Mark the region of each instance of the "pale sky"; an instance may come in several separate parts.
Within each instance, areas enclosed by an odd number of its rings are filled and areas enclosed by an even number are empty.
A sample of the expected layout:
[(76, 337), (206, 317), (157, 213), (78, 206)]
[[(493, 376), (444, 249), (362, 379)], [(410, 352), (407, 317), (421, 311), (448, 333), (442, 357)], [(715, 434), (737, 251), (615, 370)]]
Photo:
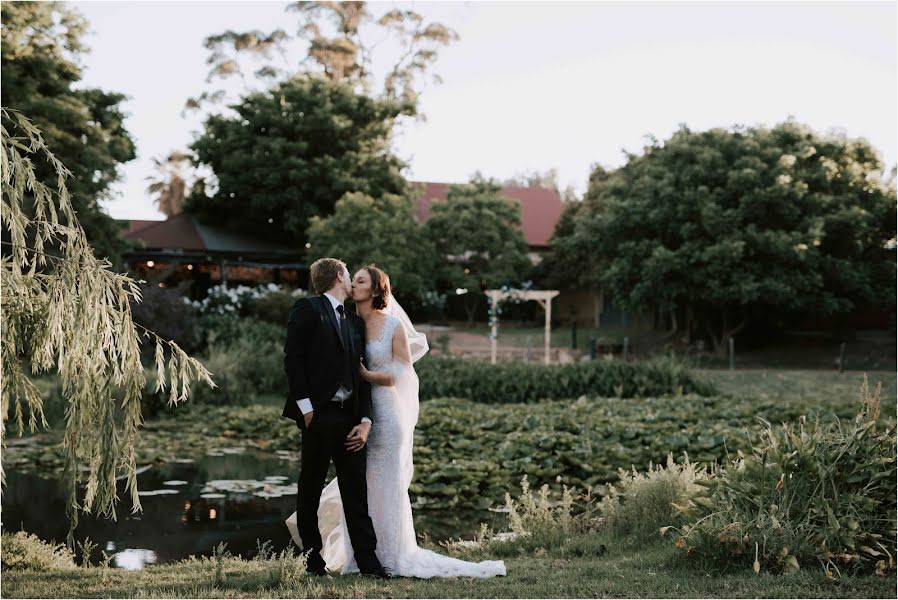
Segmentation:
[[(419, 106), (427, 121), (405, 123), (396, 138), (395, 151), (411, 164), (405, 176), (421, 181), (464, 182), (476, 171), (502, 179), (527, 171), (557, 169), (561, 185), (584, 191), (591, 165), (620, 166), (624, 151), (639, 152), (648, 134), (664, 140), (683, 123), (696, 130), (736, 124), (773, 125), (791, 116), (823, 132), (835, 129), (871, 141), (891, 169), (898, 157), (898, 43), (896, 2), (629, 2), (423, 2), (383, 4), (413, 9), (456, 30), (462, 39), (443, 51), (434, 69), (445, 82), (425, 89)], [(136, 140), (138, 158), (122, 167), (123, 177), (106, 209), (116, 218), (162, 219), (145, 190), (152, 157), (186, 148), (200, 128), (200, 118), (179, 116), (186, 99), (208, 89), (204, 37), (227, 30), (293, 28), (296, 20), (282, 2), (115, 2), (72, 2), (89, 20), (92, 32), (86, 40), (92, 51), (85, 59), (84, 84), (128, 95), (126, 126)]]

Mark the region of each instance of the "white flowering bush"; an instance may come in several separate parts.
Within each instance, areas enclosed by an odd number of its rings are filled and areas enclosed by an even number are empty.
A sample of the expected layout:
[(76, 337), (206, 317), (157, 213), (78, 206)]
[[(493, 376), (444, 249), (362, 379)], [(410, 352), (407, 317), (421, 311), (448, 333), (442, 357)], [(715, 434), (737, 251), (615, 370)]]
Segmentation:
[(289, 290), (280, 285), (271, 282), (266, 285), (252, 287), (244, 285), (230, 287), (223, 285), (214, 286), (209, 289), (207, 297), (202, 300), (192, 300), (185, 297), (184, 302), (192, 306), (204, 315), (212, 314), (225, 315), (240, 315), (242, 311), (255, 301), (264, 300), (274, 295), (288, 295), (294, 298), (298, 298), (308, 294), (300, 288)]

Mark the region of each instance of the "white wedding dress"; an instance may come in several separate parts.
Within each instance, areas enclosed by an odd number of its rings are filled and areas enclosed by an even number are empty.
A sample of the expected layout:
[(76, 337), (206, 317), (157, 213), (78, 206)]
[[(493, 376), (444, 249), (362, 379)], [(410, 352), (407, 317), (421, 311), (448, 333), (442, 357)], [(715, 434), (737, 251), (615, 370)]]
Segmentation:
[[(391, 297), (383, 330), (377, 338), (367, 342), (368, 368), (373, 371), (392, 373), (395, 385), (391, 387), (372, 384), (373, 423), (367, 443), (367, 475), (368, 507), (377, 539), (376, 554), (383, 567), (393, 575), (422, 578), (443, 577), (490, 577), (507, 574), (503, 561), (468, 562), (445, 556), (417, 546), (408, 491), (413, 472), (412, 450), (414, 430), (418, 416), (418, 379), (412, 365), (395, 358), (392, 351), (392, 340), (396, 327), (406, 327), (412, 359), (417, 361), (427, 350), (426, 338), (414, 329), (401, 307)], [(318, 514), (323, 543), (322, 556), (330, 570), (350, 573), (358, 571), (346, 525), (338, 486), (335, 478), (323, 489)], [(294, 541), (302, 548), (294, 513), (286, 522)]]

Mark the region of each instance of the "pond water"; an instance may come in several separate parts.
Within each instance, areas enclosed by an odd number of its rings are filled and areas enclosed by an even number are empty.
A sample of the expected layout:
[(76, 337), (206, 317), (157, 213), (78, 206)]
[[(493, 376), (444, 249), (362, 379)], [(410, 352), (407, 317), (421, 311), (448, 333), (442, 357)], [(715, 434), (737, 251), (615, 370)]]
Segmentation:
[[(293, 544), (283, 521), (295, 510), (298, 463), (257, 452), (230, 452), (226, 449), (203, 457), (144, 469), (137, 475), (143, 513), (131, 514), (130, 496), (124, 491), (124, 482), (120, 482), (117, 522), (82, 514), (74, 536), (81, 542), (88, 536), (99, 548), (114, 556), (113, 565), (127, 569), (139, 569), (147, 565), (180, 560), (191, 555), (210, 556), (219, 542), (226, 542), (229, 552), (248, 558), (256, 553), (257, 541), (270, 541), (278, 552)], [(2, 527), (9, 532), (24, 530), (48, 541), (65, 542), (69, 524), (65, 517), (65, 493), (60, 481), (10, 470), (6, 474), (7, 481), (2, 500)], [(497, 530), (505, 526), (505, 515), (488, 511), (416, 509), (414, 515), (416, 532), (438, 542), (451, 538), (471, 539), (482, 521)], [(98, 549), (92, 557), (96, 563), (102, 554)]]

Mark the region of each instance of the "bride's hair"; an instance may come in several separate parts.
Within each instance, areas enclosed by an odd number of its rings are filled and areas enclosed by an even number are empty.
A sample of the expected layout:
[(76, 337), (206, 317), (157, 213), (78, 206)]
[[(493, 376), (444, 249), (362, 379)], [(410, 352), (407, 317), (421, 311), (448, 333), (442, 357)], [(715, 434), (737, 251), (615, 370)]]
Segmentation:
[(391, 289), (389, 277), (384, 271), (376, 267), (374, 262), (364, 267), (371, 279), (372, 305), (373, 309), (382, 310), (387, 306), (387, 302), (391, 293)]

